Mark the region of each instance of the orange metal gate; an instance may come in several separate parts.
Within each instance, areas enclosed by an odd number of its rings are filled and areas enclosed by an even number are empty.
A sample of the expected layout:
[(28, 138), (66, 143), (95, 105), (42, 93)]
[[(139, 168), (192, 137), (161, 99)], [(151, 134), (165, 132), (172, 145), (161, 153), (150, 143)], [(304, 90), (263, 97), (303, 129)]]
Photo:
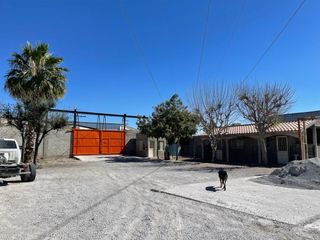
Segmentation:
[(111, 154), (122, 154), (124, 150), (125, 146), (125, 131), (96, 130), (73, 129), (73, 155), (93, 155), (106, 154), (104, 155)]

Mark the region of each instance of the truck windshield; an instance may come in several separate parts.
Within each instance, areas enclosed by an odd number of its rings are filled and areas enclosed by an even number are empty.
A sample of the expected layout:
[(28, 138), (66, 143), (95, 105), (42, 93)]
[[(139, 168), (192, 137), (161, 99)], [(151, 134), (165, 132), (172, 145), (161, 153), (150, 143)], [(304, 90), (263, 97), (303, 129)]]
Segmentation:
[(10, 149), (15, 148), (13, 149), (17, 148), (16, 145), (15, 141), (9, 140), (1, 140), (0, 138), (0, 149)]

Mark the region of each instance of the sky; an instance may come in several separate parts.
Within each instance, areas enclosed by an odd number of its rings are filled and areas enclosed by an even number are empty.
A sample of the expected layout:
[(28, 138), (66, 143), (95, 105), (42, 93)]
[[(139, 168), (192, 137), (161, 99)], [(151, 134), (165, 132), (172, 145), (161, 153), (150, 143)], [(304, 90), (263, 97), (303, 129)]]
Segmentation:
[[(58, 103), (57, 108), (122, 114), (141, 115), (150, 115), (156, 105), (177, 93), (187, 105), (187, 95), (196, 83), (209, 0), (54, 0), (0, 0), (0, 103), (13, 103), (14, 101), (3, 88), (5, 76), (9, 68), (8, 60), (13, 52), (20, 52), (27, 41), (32, 43), (45, 42), (49, 44), (50, 51), (55, 55), (64, 58), (63, 66), (68, 68), (67, 79), (67, 94)], [(235, 84), (243, 80), (258, 59), (282, 28), (302, 0), (212, 0), (207, 25), (207, 30), (199, 79), (199, 83), (216, 82)], [(276, 42), (248, 79), (248, 83), (265, 82), (275, 82), (288, 83), (295, 92), (294, 99), (290, 112), (319, 110), (320, 70), (320, 0), (307, 0), (286, 30)], [(130, 120), (131, 126), (136, 121)]]

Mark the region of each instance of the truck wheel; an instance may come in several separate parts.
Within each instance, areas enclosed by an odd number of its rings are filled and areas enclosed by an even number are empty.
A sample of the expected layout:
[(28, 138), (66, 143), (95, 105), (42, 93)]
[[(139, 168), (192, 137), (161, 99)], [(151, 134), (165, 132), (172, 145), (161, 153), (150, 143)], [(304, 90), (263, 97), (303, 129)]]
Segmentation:
[(29, 170), (30, 174), (25, 174), (21, 175), (21, 181), (26, 182), (31, 182), (35, 180), (36, 176), (36, 168), (35, 164), (31, 163), (29, 165)]
[(27, 181), (31, 182), (35, 180), (36, 176), (36, 165), (33, 163), (32, 162), (29, 166), (30, 175), (29, 176), (29, 180)]

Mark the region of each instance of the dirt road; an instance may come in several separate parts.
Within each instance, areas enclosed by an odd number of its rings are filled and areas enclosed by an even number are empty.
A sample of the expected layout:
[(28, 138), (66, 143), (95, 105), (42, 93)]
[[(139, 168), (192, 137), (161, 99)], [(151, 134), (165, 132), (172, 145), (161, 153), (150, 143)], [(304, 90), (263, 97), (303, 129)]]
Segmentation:
[[(122, 158), (96, 162), (81, 162), (69, 160), (62, 164), (51, 164), (38, 171), (38, 176), (35, 182), (29, 183), (22, 183), (10, 180), (7, 185), (0, 186), (0, 239), (119, 239), (123, 240), (128, 239), (244, 239), (319, 239), (319, 232), (292, 225), (280, 223), (262, 218), (223, 208), (151, 191), (156, 188), (167, 188), (192, 183), (198, 183), (211, 181), (217, 183), (216, 165), (185, 162), (150, 161), (137, 158)], [(229, 178), (235, 178), (269, 173), (273, 169), (261, 168), (243, 168), (235, 166), (229, 166)]]

